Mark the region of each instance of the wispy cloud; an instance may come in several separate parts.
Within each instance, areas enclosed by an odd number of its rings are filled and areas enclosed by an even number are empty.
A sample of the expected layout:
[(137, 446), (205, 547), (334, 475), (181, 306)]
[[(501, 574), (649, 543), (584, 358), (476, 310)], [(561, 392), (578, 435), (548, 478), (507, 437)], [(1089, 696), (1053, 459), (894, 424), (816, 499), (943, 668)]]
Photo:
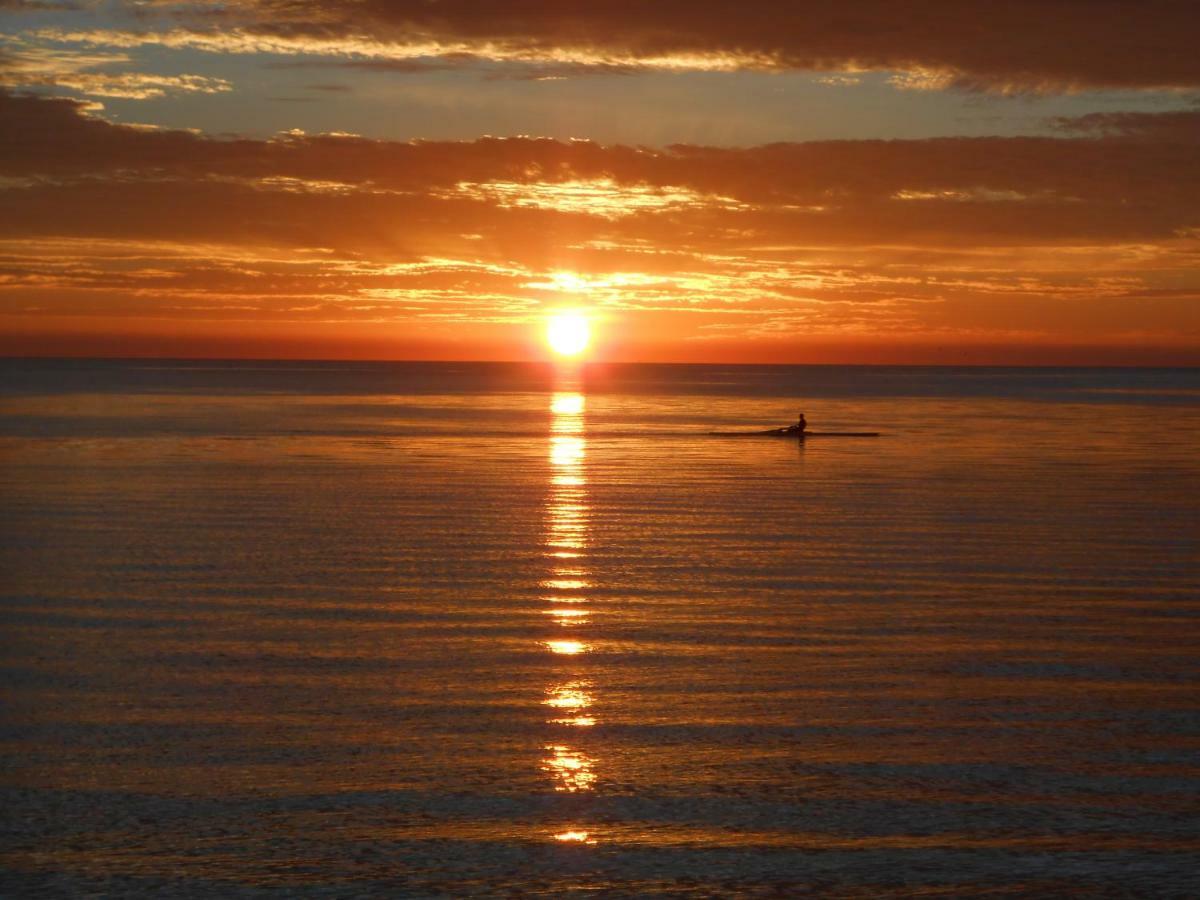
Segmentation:
[(95, 69), (131, 66), (131, 59), (127, 54), (110, 52), (79, 52), (29, 44), (17, 39), (0, 45), (0, 84), (13, 87), (52, 86), (72, 89), (88, 95), (129, 99), (146, 99), (163, 96), (168, 93), (217, 93), (230, 91), (233, 87), (227, 79), (189, 74), (167, 75), (139, 72), (100, 72)]
[(949, 87), (1002, 92), (1076, 90), (1086, 88), (1197, 88), (1200, 84), (1200, 61), (1195, 53), (1196, 21), (1192, 4), (1161, 0), (1105, 3), (1101, 11), (1088, 4), (1022, 0), (1000, 3), (966, 0), (927, 0), (918, 11), (889, 0), (847, 0), (834, 6), (780, 4), (771, 0), (749, 0), (736, 4), (706, 0), (658, 0), (635, 9), (596, 0), (566, 4), (485, 4), (470, 0), (445, 0), (435, 3), (382, 0), (327, 0), (318, 4), (278, 0), (237, 0), (215, 7), (184, 3), (139, 4), (139, 30), (60, 30), (42, 34), (58, 41), (118, 47), (152, 44), (233, 53), (321, 54), (387, 60), (463, 56), (503, 62), (625, 68), (630, 67), (724, 71), (739, 69), (809, 71), (851, 75), (865, 71), (896, 72), (900, 87), (928, 89)]

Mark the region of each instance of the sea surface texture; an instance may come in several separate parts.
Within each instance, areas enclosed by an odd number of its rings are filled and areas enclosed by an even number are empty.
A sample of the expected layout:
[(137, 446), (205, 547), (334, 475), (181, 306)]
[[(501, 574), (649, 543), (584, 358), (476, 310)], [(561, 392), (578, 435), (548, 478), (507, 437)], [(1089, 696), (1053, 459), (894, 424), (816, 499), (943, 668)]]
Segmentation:
[[(568, 371), (525, 365), (0, 361), (0, 543), (4, 768), (0, 777), (0, 895), (19, 896), (846, 896), (1199, 896), (1200, 370), (624, 366)], [(787, 425), (803, 409), (812, 431), (879, 431), (876, 438), (719, 438), (706, 433)]]

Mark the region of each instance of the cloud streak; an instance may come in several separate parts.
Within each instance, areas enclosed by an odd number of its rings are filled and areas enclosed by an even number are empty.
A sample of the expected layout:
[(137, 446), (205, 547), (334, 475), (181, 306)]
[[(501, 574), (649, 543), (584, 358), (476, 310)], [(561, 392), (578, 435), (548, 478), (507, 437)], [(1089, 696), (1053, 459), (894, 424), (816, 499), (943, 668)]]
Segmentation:
[(1195, 88), (1200, 86), (1200, 60), (1194, 50), (1200, 39), (1200, 27), (1192, 4), (1167, 0), (1107, 0), (1099, 4), (1065, 0), (1013, 0), (1003, 3), (963, 0), (929, 0), (915, 7), (882, 0), (849, 0), (836, 4), (780, 4), (771, 0), (749, 0), (736, 4), (706, 0), (659, 0), (653, 4), (586, 0), (569, 4), (526, 2), (497, 4), (480, 0), (327, 0), (321, 3), (298, 3), (293, 0), (242, 0), (203, 10), (191, 3), (139, 5), (140, 30), (44, 33), (58, 40), (122, 47), (151, 43), (219, 52), (308, 53), (397, 60), (454, 55), (517, 62), (724, 71), (743, 69), (853, 73), (872, 70), (898, 72), (901, 86), (922, 89), (952, 87), (995, 92), (1066, 91), (1092, 88)]

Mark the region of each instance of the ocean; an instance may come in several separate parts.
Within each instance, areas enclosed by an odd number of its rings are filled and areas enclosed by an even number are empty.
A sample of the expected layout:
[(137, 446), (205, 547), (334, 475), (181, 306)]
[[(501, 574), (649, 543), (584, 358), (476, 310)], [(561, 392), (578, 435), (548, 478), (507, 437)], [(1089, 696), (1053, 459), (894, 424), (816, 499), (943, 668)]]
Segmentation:
[[(4, 766), (0, 776), (0, 892), (5, 896), (361, 897), (568, 896), (1197, 896), (1200, 792), (1200, 370), (621, 365), (570, 369), (518, 364), (4, 360), (0, 362), (0, 604)], [(803, 410), (812, 431), (879, 431), (877, 438), (714, 438), (706, 433), (788, 425)]]

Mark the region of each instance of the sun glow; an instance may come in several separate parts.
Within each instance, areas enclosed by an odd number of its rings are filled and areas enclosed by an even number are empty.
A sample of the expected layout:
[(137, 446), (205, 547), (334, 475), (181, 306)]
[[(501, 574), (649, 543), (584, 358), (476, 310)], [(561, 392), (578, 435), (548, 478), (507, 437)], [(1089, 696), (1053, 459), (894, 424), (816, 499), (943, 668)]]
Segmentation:
[(559, 355), (571, 357), (580, 355), (587, 347), (590, 339), (590, 325), (586, 316), (579, 312), (559, 312), (549, 319), (546, 331), (546, 338), (553, 351)]

